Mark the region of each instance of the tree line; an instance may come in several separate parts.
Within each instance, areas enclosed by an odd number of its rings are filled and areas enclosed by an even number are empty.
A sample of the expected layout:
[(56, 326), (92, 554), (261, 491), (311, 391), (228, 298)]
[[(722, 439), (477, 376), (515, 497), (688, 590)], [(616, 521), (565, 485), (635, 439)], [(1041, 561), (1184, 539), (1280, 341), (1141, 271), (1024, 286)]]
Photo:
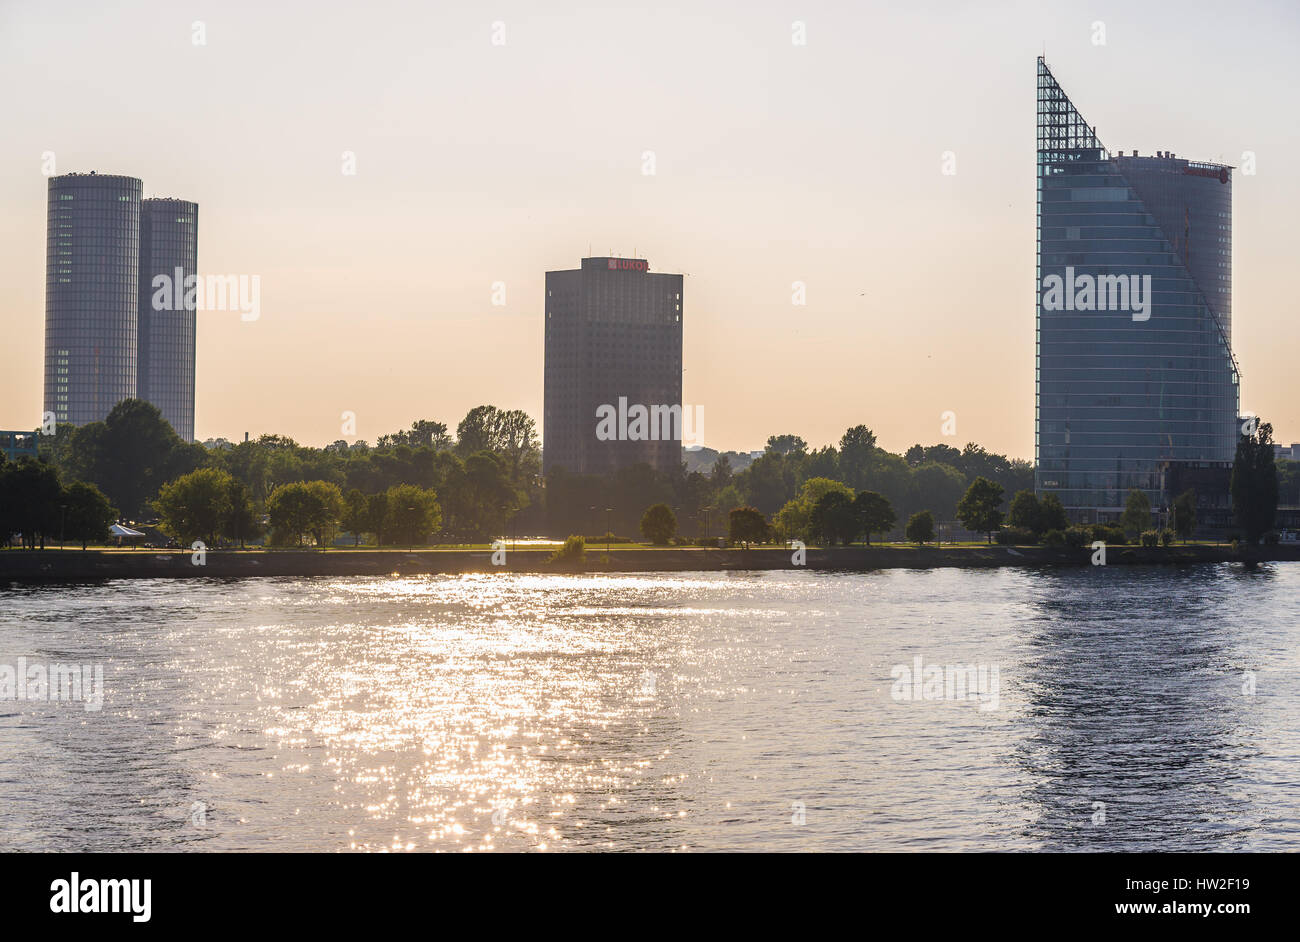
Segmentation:
[[(990, 538), (1006, 524), (1041, 537), (1062, 527), (1060, 503), (1049, 493), (1035, 512), (1031, 463), (994, 454), (978, 446), (914, 445), (901, 455), (882, 449), (867, 425), (850, 427), (836, 444), (813, 449), (798, 435), (773, 435), (762, 453), (740, 472), (722, 455), (705, 471), (663, 473), (643, 464), (600, 475), (575, 474), (559, 467), (541, 476), (541, 448), (535, 424), (525, 413), (486, 405), (471, 409), (452, 434), (444, 423), (424, 419), (369, 443), (340, 441), (316, 449), (275, 434), (235, 443), (218, 438), (202, 444), (182, 442), (151, 403), (125, 399), (101, 422), (59, 427), (57, 435), (41, 437), (39, 468), (6, 471), (0, 496), (1, 533), (21, 532), (24, 545), (85, 531), (93, 543), (102, 519), (154, 520), (175, 539), (246, 543), (265, 539), (275, 545), (329, 545), (342, 531), (381, 544), (481, 542), (511, 533), (544, 535), (637, 533), (647, 507), (663, 504), (673, 516), (674, 527), (696, 539), (732, 535), (732, 510), (747, 509), (741, 529), (751, 543), (766, 538), (842, 542), (900, 533), (921, 543), (931, 538), (935, 524), (955, 519)], [(1274, 503), (1252, 513), (1249, 533), (1265, 533), (1271, 526), (1279, 486), (1285, 494), (1295, 476), (1273, 467), (1270, 427), (1265, 424), (1239, 447), (1233, 502), (1245, 509), (1271, 478)], [(1015, 494), (1004, 522), (1004, 494)], [(1038, 511), (1048, 523), (1033, 522)]]
[(47, 540), (69, 541), (82, 544), (83, 550), (91, 542), (99, 543), (107, 539), (109, 528), (118, 515), (117, 510), (95, 484), (79, 481), (64, 481), (60, 471), (53, 465), (27, 457), (17, 462), (9, 461), (0, 453), (0, 546), (6, 545), (14, 533), (19, 536), (20, 546), (27, 549), (44, 549)]

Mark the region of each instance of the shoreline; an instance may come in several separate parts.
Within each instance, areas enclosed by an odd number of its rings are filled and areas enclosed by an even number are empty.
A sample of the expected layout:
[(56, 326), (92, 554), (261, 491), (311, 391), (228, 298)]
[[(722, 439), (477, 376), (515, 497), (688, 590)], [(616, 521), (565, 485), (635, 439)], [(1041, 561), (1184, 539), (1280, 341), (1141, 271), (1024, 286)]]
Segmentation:
[[(590, 549), (583, 563), (550, 563), (551, 549), (508, 550), (504, 566), (493, 566), (491, 550), (424, 550), (236, 551), (207, 550), (205, 565), (193, 565), (191, 551), (6, 550), (0, 553), (0, 582), (24, 584), (51, 582), (90, 582), (125, 578), (286, 577), (494, 573), (599, 573), (757, 571), (804, 569), (833, 572), (865, 572), (885, 569), (1089, 567), (1092, 548), (1028, 547), (856, 547), (806, 550), (806, 567), (792, 566), (792, 551), (785, 548), (719, 549), (681, 548), (619, 550), (616, 545), (607, 556), (602, 549)], [(1235, 553), (1230, 546), (1200, 545), (1147, 548), (1132, 546), (1108, 546), (1106, 565), (1159, 565), (1180, 566), (1229, 562), (1249, 563), (1300, 561), (1300, 544), (1240, 547)]]

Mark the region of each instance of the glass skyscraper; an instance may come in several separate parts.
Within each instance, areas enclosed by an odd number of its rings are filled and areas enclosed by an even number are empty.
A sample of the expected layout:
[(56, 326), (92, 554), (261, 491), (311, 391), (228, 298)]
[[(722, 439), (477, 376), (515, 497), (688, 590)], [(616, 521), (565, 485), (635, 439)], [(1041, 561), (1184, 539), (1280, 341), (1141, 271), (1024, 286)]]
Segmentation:
[(1037, 66), (1036, 491), (1056, 493), (1076, 521), (1092, 522), (1116, 519), (1132, 487), (1145, 491), (1155, 509), (1169, 505), (1168, 482), (1187, 469), (1216, 467), (1232, 460), (1237, 439), (1239, 374), (1231, 347), (1231, 167), (1183, 159), (1159, 150), (1151, 157), (1108, 152), (1039, 57)]
[[(196, 335), (196, 312), (183, 307), (186, 279), (196, 274), (198, 204), (178, 199), (144, 199), (141, 206), (140, 257), (140, 290), (138, 343), (137, 396), (156, 405), (178, 434), (187, 441), (194, 439)], [(152, 302), (156, 292), (153, 286), (156, 276), (164, 276), (172, 282), (172, 307), (156, 310)]]
[(45, 411), (53, 413), (57, 422), (79, 425), (103, 419), (117, 402), (136, 395), (140, 216), (142, 184), (137, 178), (89, 173), (52, 177), (48, 186), (45, 376)]
[(195, 312), (174, 304), (175, 309), (156, 311), (152, 306), (154, 275), (181, 276), (180, 299), (184, 296), (183, 279), (197, 273), (197, 204), (173, 199), (142, 199), (142, 182), (136, 178), (90, 172), (51, 177), (48, 192), (45, 375), (44, 408), (59, 423), (78, 425), (103, 420), (122, 399), (139, 398), (152, 402), (184, 440), (194, 439)]

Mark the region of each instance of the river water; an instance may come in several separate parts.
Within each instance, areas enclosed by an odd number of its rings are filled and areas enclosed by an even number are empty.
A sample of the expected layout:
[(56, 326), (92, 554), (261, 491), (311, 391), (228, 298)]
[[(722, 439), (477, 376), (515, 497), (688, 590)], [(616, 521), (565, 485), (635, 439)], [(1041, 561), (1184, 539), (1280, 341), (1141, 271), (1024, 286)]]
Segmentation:
[[(891, 571), (862, 574), (791, 572), (616, 575), (487, 575), (362, 578), (119, 581), (95, 586), (0, 587), (0, 666), (85, 666), (82, 700), (47, 701), (14, 679), (0, 710), (0, 850), (248, 850), (252, 851), (675, 850), (1271, 850), (1300, 848), (1300, 563), (1259, 566)], [(102, 669), (102, 703), (94, 697), (93, 669)]]

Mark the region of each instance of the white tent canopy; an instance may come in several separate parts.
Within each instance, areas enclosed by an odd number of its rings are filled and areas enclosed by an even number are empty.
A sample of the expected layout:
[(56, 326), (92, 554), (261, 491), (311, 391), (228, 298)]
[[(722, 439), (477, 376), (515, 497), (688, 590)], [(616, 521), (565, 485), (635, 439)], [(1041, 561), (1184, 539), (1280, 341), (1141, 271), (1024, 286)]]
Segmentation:
[(138, 537), (146, 535), (139, 531), (117, 524), (113, 524), (110, 528), (111, 535), (115, 537)]

